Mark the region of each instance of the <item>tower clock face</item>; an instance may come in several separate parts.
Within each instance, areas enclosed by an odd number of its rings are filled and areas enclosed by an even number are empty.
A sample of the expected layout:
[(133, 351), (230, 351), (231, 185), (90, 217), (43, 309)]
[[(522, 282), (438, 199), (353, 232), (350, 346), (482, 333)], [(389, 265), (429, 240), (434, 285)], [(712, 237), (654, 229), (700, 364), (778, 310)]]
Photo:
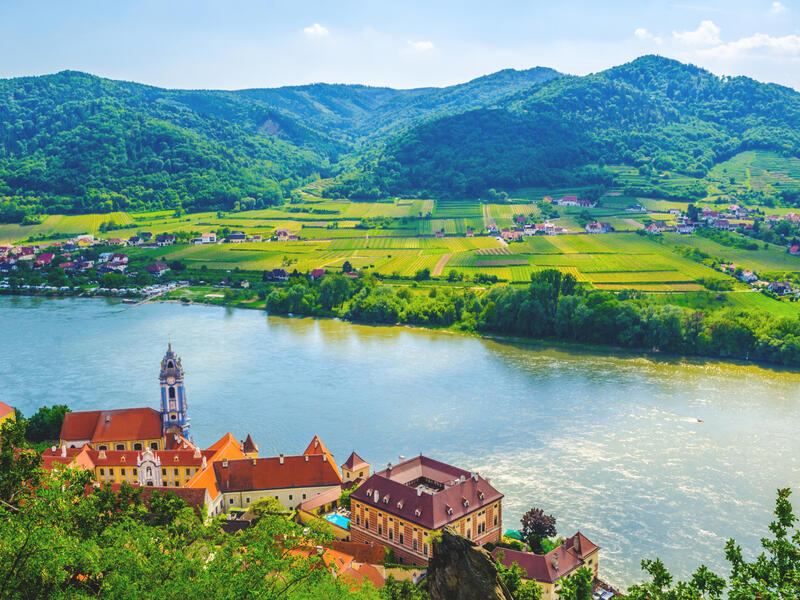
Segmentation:
[(173, 385), (175, 381), (174, 377), (171, 377), (171, 376), (167, 378), (167, 382), (169, 385)]

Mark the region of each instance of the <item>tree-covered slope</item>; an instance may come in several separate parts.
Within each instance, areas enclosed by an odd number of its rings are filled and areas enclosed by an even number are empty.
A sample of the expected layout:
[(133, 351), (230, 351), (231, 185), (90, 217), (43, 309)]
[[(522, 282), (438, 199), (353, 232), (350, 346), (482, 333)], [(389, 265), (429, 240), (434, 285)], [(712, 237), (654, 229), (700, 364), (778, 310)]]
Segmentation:
[(315, 174), (330, 175), (334, 164), (355, 151), (362, 142), (380, 140), (389, 133), (431, 116), (490, 104), (537, 81), (558, 76), (554, 70), (539, 68), (526, 71), (505, 70), (458, 86), (404, 90), (328, 84), (244, 91), (170, 90), (67, 71), (47, 76), (0, 80), (0, 220), (18, 220), (24, 214), (43, 212), (95, 212), (115, 209), (182, 208), (193, 210), (229, 208), (244, 197), (254, 197), (256, 207), (273, 203)]
[(239, 198), (251, 196), (264, 205), (279, 200), (283, 194), (279, 181), (287, 191), (312, 174), (328, 167), (328, 158), (311, 142), (305, 145), (275, 136), (258, 135), (236, 122), (195, 110), (156, 88), (102, 79), (81, 73), (65, 72), (50, 76), (0, 81), (0, 195), (14, 198), (5, 202), (37, 207), (50, 212), (94, 211), (113, 208), (178, 207), (197, 209), (230, 206)]
[(721, 78), (699, 68), (655, 56), (646, 56), (630, 63), (594, 75), (554, 79), (509, 96), (492, 110), (480, 109), (429, 121), (392, 140), (375, 166), (341, 188), (358, 194), (393, 193), (418, 193), (478, 195), (493, 187), (510, 188), (576, 180), (596, 180), (604, 176), (595, 169), (581, 168), (588, 163), (623, 163), (657, 169), (669, 169), (701, 177), (716, 163), (746, 149), (765, 148), (800, 157), (800, 94), (786, 87), (760, 83), (745, 77)]

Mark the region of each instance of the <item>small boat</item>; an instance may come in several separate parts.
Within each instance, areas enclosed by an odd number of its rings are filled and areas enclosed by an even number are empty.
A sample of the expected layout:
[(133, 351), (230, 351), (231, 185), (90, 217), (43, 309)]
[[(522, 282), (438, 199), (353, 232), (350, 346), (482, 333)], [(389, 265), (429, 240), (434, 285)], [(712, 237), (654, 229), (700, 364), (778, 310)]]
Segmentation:
[(138, 302), (138, 300), (129, 298), (126, 298), (121, 301), (125, 304), (137, 304)]
[(702, 423), (704, 422), (703, 420), (698, 418), (697, 421), (698, 423)]

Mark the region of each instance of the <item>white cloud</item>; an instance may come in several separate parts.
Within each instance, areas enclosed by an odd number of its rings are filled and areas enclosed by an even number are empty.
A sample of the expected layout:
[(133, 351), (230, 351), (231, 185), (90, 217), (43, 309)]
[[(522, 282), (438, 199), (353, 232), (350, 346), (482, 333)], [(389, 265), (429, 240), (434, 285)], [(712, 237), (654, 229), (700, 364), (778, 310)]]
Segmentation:
[(680, 32), (673, 31), (673, 36), (684, 43), (691, 45), (702, 45), (707, 46), (721, 44), (719, 36), (720, 28), (710, 20), (704, 20), (696, 30)]
[(780, 14), (785, 12), (788, 10), (786, 6), (782, 2), (776, 1), (772, 3), (770, 11), (771, 14)]
[(314, 24), (306, 27), (302, 30), (305, 35), (312, 37), (324, 37), (329, 35), (329, 30), (323, 26), (318, 23), (314, 23)]
[(643, 28), (637, 28), (634, 32), (634, 36), (641, 40), (650, 40), (658, 44), (662, 44), (662, 39), (648, 31), (647, 29)]
[(765, 54), (789, 57), (800, 57), (800, 35), (790, 35), (779, 37), (774, 37), (767, 34), (757, 33), (751, 36), (727, 43), (718, 45), (701, 51), (701, 55), (721, 59), (735, 59), (756, 54)]
[(418, 52), (426, 52), (434, 50), (435, 46), (433, 42), (429, 41), (408, 41), (408, 46), (412, 49)]

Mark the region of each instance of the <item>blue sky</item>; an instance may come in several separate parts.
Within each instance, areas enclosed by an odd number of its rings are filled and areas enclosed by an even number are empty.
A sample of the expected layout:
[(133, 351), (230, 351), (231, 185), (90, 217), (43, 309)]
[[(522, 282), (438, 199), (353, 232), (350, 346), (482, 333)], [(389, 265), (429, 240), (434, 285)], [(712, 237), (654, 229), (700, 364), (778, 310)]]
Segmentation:
[(743, 75), (800, 89), (800, 0), (655, 1), (483, 0), (391, 0), (225, 0), (0, 0), (0, 77), (44, 74), (71, 69), (167, 87), (238, 89), (324, 81), (405, 87), (454, 84), (507, 67), (524, 68), (541, 65), (577, 75), (597, 71), (652, 52), (700, 65), (720, 74)]

